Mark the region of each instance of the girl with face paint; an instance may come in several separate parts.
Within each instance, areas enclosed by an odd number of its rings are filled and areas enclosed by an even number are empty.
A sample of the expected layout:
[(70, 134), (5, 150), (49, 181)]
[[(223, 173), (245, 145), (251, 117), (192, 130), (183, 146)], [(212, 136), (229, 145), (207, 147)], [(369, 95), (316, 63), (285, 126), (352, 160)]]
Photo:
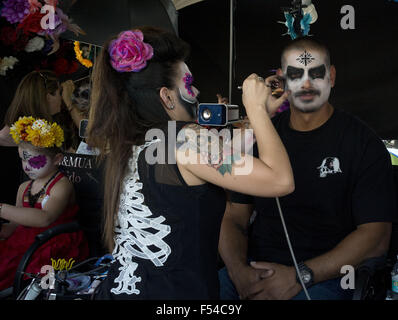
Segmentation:
[(187, 112), (191, 119), (189, 120), (195, 120), (197, 117), (197, 113), (199, 90), (193, 86), (194, 79), (188, 67), (184, 62), (180, 62), (179, 65), (180, 73), (179, 71), (178, 92), (179, 93), (178, 98), (179, 104), (183, 106), (183, 107)]
[[(30, 180), (23, 183), (19, 187), (15, 206), (8, 204), (0, 204), (0, 218), (5, 219), (8, 223), (0, 225), (0, 239), (5, 240), (0, 242), (0, 290), (6, 289), (12, 284), (18, 264), (23, 255), (35, 239), (36, 235), (59, 224), (71, 222), (75, 219), (78, 209), (75, 200), (73, 185), (66, 176), (57, 169), (64, 156), (60, 148), (64, 139), (62, 129), (55, 123), (48, 123), (42, 119), (35, 119), (31, 117), (23, 117), (10, 127), (11, 135), (18, 147), (19, 154), (22, 164), (22, 168)], [(86, 258), (88, 254), (88, 246), (81, 231), (73, 233), (57, 236), (36, 251), (26, 271), (32, 273), (40, 272), (42, 266), (50, 264), (52, 258), (59, 257), (80, 260)]]
[[(104, 239), (115, 260), (107, 277), (100, 285), (95, 299), (217, 299), (219, 295), (216, 263), (219, 232), (226, 204), (225, 188), (272, 196), (286, 194), (293, 190), (293, 178), (287, 154), (272, 125), (264, 105), (270, 91), (258, 76), (252, 75), (244, 82), (245, 105), (252, 122), (260, 137), (261, 159), (244, 155), (238, 150), (224, 150), (219, 136), (200, 132), (204, 128), (196, 124), (196, 110), (199, 91), (193, 84), (193, 76), (185, 62), (189, 46), (175, 35), (149, 26), (136, 29), (123, 31), (106, 43), (98, 58), (94, 71), (93, 95), (87, 141), (106, 155)], [(188, 146), (187, 154), (192, 154), (192, 162), (183, 163), (180, 159), (182, 145)], [(213, 154), (204, 155), (197, 148), (202, 142)], [(165, 160), (151, 161), (148, 156), (165, 154)], [(240, 164), (235, 164), (235, 160), (244, 158)]]
[(26, 143), (21, 143), (18, 148), (20, 158), (21, 158), (23, 170), (30, 179), (39, 181), (46, 178), (46, 177), (51, 176), (58, 171), (57, 164), (58, 166), (57, 160), (59, 163), (59, 156), (55, 155), (51, 155), (44, 150), (32, 147), (32, 146)]

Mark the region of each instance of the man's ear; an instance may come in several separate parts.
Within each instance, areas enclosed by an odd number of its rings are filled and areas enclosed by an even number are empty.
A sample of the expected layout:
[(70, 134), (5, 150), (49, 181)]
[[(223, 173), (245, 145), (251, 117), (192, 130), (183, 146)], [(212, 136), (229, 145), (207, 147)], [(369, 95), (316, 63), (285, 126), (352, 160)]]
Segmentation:
[(283, 72), (281, 68), (278, 68), (276, 72), (276, 75), (282, 77), (283, 77)]
[(330, 68), (330, 73), (331, 87), (333, 88), (335, 86), (336, 74), (336, 69), (334, 65), (331, 65)]

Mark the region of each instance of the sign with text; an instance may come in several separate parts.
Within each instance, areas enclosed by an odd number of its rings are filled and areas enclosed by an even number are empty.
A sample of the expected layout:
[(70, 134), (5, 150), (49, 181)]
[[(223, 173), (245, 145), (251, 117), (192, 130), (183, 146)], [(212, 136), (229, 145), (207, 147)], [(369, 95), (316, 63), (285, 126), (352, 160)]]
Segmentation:
[(78, 199), (103, 199), (102, 182), (102, 171), (97, 162), (96, 157), (92, 155), (88, 155), (72, 153), (66, 153), (61, 163), (60, 168), (74, 185), (76, 193)]

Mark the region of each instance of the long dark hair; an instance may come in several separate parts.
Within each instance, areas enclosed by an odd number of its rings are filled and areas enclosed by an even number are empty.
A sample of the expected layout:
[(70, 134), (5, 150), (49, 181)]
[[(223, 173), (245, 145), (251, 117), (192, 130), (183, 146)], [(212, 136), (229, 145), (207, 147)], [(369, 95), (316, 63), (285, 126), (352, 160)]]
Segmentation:
[(90, 145), (99, 148), (102, 156), (106, 156), (104, 200), (104, 241), (107, 248), (112, 251), (114, 246), (114, 224), (119, 204), (120, 187), (133, 146), (144, 143), (146, 131), (150, 129), (161, 126), (170, 119), (163, 106), (160, 97), (160, 88), (165, 87), (172, 89), (176, 87), (177, 67), (178, 63), (185, 60), (189, 53), (189, 45), (174, 35), (166, 31), (152, 27), (139, 27), (144, 36), (144, 41), (153, 47), (154, 55), (145, 68), (139, 72), (117, 72), (110, 63), (109, 46), (114, 37), (107, 42), (96, 61), (93, 72), (93, 85), (91, 101), (87, 140)]
[(54, 72), (46, 70), (34, 71), (29, 73), (22, 79), (17, 88), (13, 99), (7, 111), (5, 118), (5, 124), (10, 126), (22, 116), (32, 116), (36, 118), (41, 118), (51, 122), (53, 121), (52, 115), (51, 115), (47, 100), (47, 94), (49, 93), (53, 95), (59, 86), (58, 80)]

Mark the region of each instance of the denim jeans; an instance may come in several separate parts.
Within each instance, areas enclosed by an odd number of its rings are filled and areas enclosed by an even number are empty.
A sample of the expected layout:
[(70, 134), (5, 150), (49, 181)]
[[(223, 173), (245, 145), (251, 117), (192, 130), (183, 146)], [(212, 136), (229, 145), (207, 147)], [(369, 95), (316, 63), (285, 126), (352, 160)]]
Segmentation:
[[(312, 300), (351, 300), (353, 296), (353, 290), (349, 289), (342, 289), (340, 285), (341, 278), (337, 278), (321, 282), (316, 284), (307, 289), (308, 294)], [(220, 294), (220, 300), (239, 300), (239, 296), (237, 291), (229, 276), (226, 268), (225, 267), (219, 270)], [(295, 296), (290, 300), (307, 300), (307, 298), (304, 291), (302, 290)]]

